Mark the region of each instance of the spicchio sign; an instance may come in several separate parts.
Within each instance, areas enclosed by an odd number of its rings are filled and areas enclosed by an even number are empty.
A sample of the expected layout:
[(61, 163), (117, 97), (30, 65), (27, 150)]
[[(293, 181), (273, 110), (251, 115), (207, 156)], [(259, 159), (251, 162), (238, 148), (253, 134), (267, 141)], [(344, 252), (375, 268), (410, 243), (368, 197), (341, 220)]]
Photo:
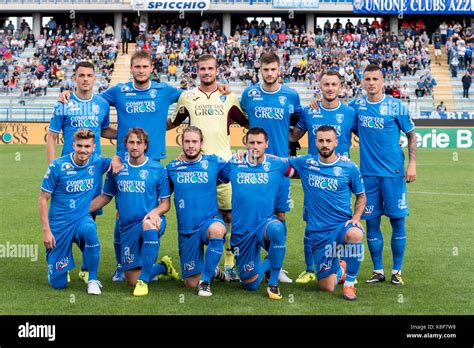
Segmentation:
[[(415, 130), (418, 148), (441, 148), (474, 149), (473, 142), (473, 138), (474, 128), (423, 128), (419, 127)], [(406, 136), (402, 133), (402, 146), (406, 147), (408, 143)]]
[(457, 14), (472, 14), (474, 11), (474, 0), (353, 0), (354, 13), (367, 14), (369, 13), (374, 14)]
[(137, 11), (201, 11), (208, 10), (210, 5), (210, 0), (160, 0), (156, 1), (152, 0), (133, 0), (132, 5), (133, 9)]

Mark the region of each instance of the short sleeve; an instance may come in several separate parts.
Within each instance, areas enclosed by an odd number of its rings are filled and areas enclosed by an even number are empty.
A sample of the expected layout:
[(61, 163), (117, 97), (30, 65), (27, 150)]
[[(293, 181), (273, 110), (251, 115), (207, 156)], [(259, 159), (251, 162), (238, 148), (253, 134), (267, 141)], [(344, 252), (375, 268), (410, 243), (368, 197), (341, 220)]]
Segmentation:
[(110, 108), (107, 102), (105, 102), (102, 104), (105, 109), (105, 113), (104, 118), (101, 124), (101, 128), (104, 129), (109, 127), (110, 125)]
[(231, 164), (229, 163), (227, 163), (223, 165), (219, 173), (218, 178), (218, 183), (228, 183), (230, 180), (230, 174)]
[(296, 92), (295, 91), (294, 97), (295, 101), (294, 102), (294, 110), (293, 115), (299, 118), (299, 119), (302, 117), (303, 113), (303, 108), (302, 108), (299, 94)]
[(119, 84), (110, 88), (109, 88), (100, 94), (100, 96), (104, 98), (109, 104), (110, 105), (116, 107), (116, 103), (119, 91), (119, 90), (123, 84)]
[(50, 121), (49, 130), (55, 133), (60, 133), (62, 129), (64, 124), (64, 120), (65, 106), (63, 103), (56, 102), (54, 106), (53, 115)]
[(355, 164), (351, 169), (350, 174), (350, 187), (352, 192), (357, 195), (365, 192), (365, 189), (362, 177), (358, 168)]
[(248, 100), (248, 89), (245, 89), (242, 93), (240, 101), (240, 108), (248, 115), (247, 109), (248, 105), (247, 106)]
[(167, 86), (167, 95), (171, 104), (176, 103), (181, 95), (183, 91), (183, 90), (175, 88), (175, 87), (168, 85)]
[(410, 116), (410, 113), (405, 103), (401, 102), (399, 102), (399, 106), (400, 111), (396, 117), (398, 123), (402, 131), (406, 134), (412, 131), (416, 128), (415, 125)]
[(110, 196), (116, 196), (117, 192), (118, 193), (115, 180), (115, 176), (111, 173), (109, 172), (107, 175), (104, 186), (102, 192), (104, 194)]
[(53, 193), (59, 181), (59, 177), (57, 164), (54, 160), (49, 166), (44, 176), (41, 186), (41, 190), (49, 193)]
[(171, 194), (167, 170), (163, 167), (162, 167), (159, 172), (158, 182), (157, 185), (157, 189), (159, 193), (159, 198), (161, 199), (165, 198), (169, 198)]
[(111, 158), (106, 158), (102, 157), (101, 160), (101, 170), (102, 174), (106, 172), (108, 170), (112, 160)]
[(309, 108), (305, 108), (295, 127), (302, 130), (307, 131), (306, 117), (308, 109)]
[(300, 172), (302, 167), (301, 162), (303, 157), (297, 156), (299, 157), (292, 157), (288, 158), (288, 164), (297, 171)]

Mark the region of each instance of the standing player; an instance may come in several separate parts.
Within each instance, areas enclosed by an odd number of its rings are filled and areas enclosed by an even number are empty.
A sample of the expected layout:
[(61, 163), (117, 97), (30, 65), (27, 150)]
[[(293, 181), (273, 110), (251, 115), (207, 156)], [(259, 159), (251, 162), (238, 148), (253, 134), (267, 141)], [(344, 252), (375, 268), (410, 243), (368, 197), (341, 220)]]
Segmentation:
[[(194, 126), (185, 128), (181, 138), (184, 157), (183, 161), (175, 160), (170, 162), (167, 166), (168, 175), (174, 196), (178, 225), (179, 252), (181, 261), (181, 270), (185, 287), (198, 288), (198, 296), (212, 296), (210, 284), (213, 276), (223, 273), (217, 267), (223, 251), (226, 228), (218, 209), (216, 184), (218, 175), (226, 163), (223, 159), (214, 155), (201, 154), (203, 143), (203, 135), (200, 129)], [(204, 245), (208, 246), (204, 258)]]
[[(84, 61), (79, 63), (75, 66), (73, 79), (77, 87), (75, 93), (72, 94), (70, 103), (66, 104), (56, 102), (54, 109), (54, 114), (51, 120), (46, 139), (47, 159), (50, 164), (56, 157), (56, 144), (60, 133), (62, 132), (64, 143), (61, 156), (65, 156), (75, 151), (73, 145), (74, 140), (73, 135), (78, 130), (84, 128), (91, 129), (95, 135), (95, 152), (100, 155), (101, 151), (100, 136), (110, 139), (116, 139), (118, 133), (115, 129), (110, 127), (109, 120), (109, 104), (101, 97), (93, 94), (93, 88), (96, 80), (94, 64)], [(78, 277), (87, 284), (88, 278), (87, 264), (83, 263)], [(96, 196), (100, 194), (102, 189), (102, 181), (97, 187)], [(99, 211), (91, 216), (94, 218), (103, 213)], [(84, 246), (80, 246), (82, 251)]]
[[(247, 115), (249, 120), (249, 126), (263, 128), (268, 134), (268, 146), (267, 153), (276, 156), (286, 158), (289, 154), (289, 139), (290, 119), (292, 115), (298, 118), (302, 115), (302, 109), (297, 91), (279, 83), (280, 67), (280, 58), (273, 52), (266, 52), (261, 55), (260, 60), (263, 83), (254, 85), (248, 87), (242, 92), (241, 101), (241, 106)], [(284, 178), (278, 191), (278, 195), (275, 204), (275, 212), (278, 218), (283, 224), (286, 232), (286, 224), (285, 215), (290, 209), (291, 198), (290, 189), (290, 182), (289, 178)], [(292, 280), (286, 275), (285, 271), (280, 276), (280, 281), (291, 284)]]
[(154, 264), (159, 252), (160, 238), (164, 233), (166, 225), (164, 214), (169, 210), (170, 204), (169, 198), (170, 194), (167, 173), (163, 165), (156, 161), (152, 161), (145, 154), (149, 144), (148, 135), (140, 128), (131, 128), (124, 139), (128, 153), (127, 160), (121, 171), (116, 176), (108, 174), (104, 187), (103, 193), (94, 199), (90, 207), (91, 211), (97, 210), (110, 202), (114, 196), (118, 199), (119, 227), (121, 251), (121, 264), (128, 284), (135, 287), (133, 296), (146, 296), (148, 292), (148, 282), (159, 274), (167, 274), (177, 280), (178, 275), (173, 267), (170, 256), (164, 256), (159, 264)]
[[(318, 153), (316, 141), (316, 132), (321, 125), (330, 125), (336, 129), (338, 143), (335, 152), (337, 155), (350, 157), (351, 133), (356, 130), (356, 126), (357, 117), (354, 109), (340, 102), (338, 98), (341, 88), (341, 75), (337, 72), (328, 70), (323, 72), (320, 77), (320, 86), (322, 94), (322, 99), (317, 104), (317, 108), (305, 107), (302, 116), (290, 135), (290, 142), (295, 142), (302, 138), (307, 131), (308, 133), (308, 150), (309, 154), (316, 156)], [(306, 284), (315, 279), (314, 261), (312, 251), (310, 245), (309, 237), (305, 234), (304, 241), (304, 247), (306, 270), (300, 274), (295, 283)], [(303, 215), (306, 222), (306, 212), (307, 206), (305, 201)]]
[[(239, 102), (234, 93), (223, 95), (218, 89), (217, 79), (218, 67), (217, 59), (211, 55), (207, 54), (199, 57), (197, 64), (197, 71), (200, 81), (200, 85), (192, 90), (184, 92), (178, 100), (174, 121), (168, 120), (168, 129), (174, 128), (181, 124), (189, 117), (189, 124), (200, 128), (206, 141), (203, 145), (203, 153), (216, 155), (228, 161), (232, 155), (230, 143), (230, 124), (234, 121), (244, 127), (248, 127), (248, 121), (240, 109)], [(232, 220), (231, 205), (231, 184), (220, 184), (217, 189), (219, 207), (229, 232)], [(225, 262), (225, 270), (231, 280), (239, 280), (234, 268), (234, 257), (230, 249), (229, 241), (230, 233), (228, 233), (226, 241)]]
[[(225, 182), (232, 182), (232, 206), (233, 214), (231, 243), (232, 249), (236, 257), (236, 264), (245, 290), (256, 290), (267, 272), (269, 272), (267, 292), (270, 299), (278, 300), (282, 298), (279, 288), (278, 278), (283, 264), (286, 248), (286, 236), (283, 224), (274, 214), (274, 207), (279, 187), (288, 169), (288, 164), (280, 159), (266, 156), (264, 151), (268, 146), (268, 136), (263, 128), (252, 128), (246, 133), (245, 140), (248, 152), (243, 161), (232, 159), (224, 168), (219, 179)], [(260, 260), (260, 253), (261, 247), (268, 251), (268, 255), (262, 263)]]
[[(312, 251), (317, 270), (316, 274), (319, 282), (320, 289), (332, 292), (339, 282), (344, 282), (344, 299), (353, 300), (357, 299), (354, 284), (363, 256), (363, 231), (360, 219), (364, 210), (366, 199), (361, 175), (356, 165), (349, 161), (343, 161), (334, 152), (338, 144), (336, 128), (329, 126), (320, 126), (316, 132), (316, 144), (318, 155), (309, 155), (289, 158), (289, 163), (298, 173), (302, 180), (307, 212), (307, 225), (305, 235), (308, 241), (309, 247)], [(347, 276), (344, 271), (345, 262), (338, 263), (339, 245), (344, 245), (343, 254), (347, 261)], [(351, 192), (357, 196), (353, 215), (351, 207)]]
[[(46, 248), (46, 256), (48, 264), (48, 281), (54, 289), (66, 288), (67, 282), (67, 272), (75, 266), (72, 251), (72, 244), (84, 245), (83, 256), (88, 266), (88, 294), (101, 295), (101, 284), (97, 279), (100, 255), (100, 244), (95, 223), (89, 214), (89, 207), (97, 188), (110, 164), (111, 160), (94, 153), (95, 145), (95, 133), (88, 129), (80, 129), (74, 134), (73, 153), (54, 160), (50, 165), (44, 177), (39, 198), (39, 211), (43, 234), (43, 241)], [(51, 198), (51, 203), (48, 212), (48, 202)]]
[[(363, 72), (363, 88), (368, 92), (366, 96), (356, 99), (350, 104), (356, 111), (358, 119), (358, 130), (360, 142), (360, 161), (367, 197), (367, 204), (362, 218), (366, 220), (367, 228), (367, 240), (374, 267), (373, 275), (368, 279), (366, 283), (376, 283), (385, 281), (382, 259), (383, 239), (380, 227), (382, 213), (389, 217), (392, 228), (392, 237), (391, 242), (393, 261), (391, 283), (397, 285), (404, 285), (401, 274), (406, 241), (405, 218), (408, 214), (406, 184), (416, 180), (416, 161), (417, 143), (415, 133), (415, 126), (410, 117), (408, 109), (404, 103), (390, 96), (384, 95), (383, 90), (384, 80), (380, 67), (370, 63)], [(409, 162), (405, 174), (404, 167), (404, 154), (399, 144), (400, 131), (404, 132), (408, 139)]]

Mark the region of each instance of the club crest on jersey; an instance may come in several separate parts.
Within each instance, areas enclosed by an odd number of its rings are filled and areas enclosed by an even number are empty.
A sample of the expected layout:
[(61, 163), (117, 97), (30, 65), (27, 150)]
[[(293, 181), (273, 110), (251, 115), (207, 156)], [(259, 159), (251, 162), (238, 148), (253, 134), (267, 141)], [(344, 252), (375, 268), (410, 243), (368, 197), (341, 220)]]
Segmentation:
[(279, 96), (279, 101), (282, 106), (284, 106), (286, 102), (287, 98), (286, 96)]
[(203, 160), (202, 162), (201, 160), (201, 165), (204, 170), (207, 170), (209, 166), (209, 162), (207, 160)]
[(340, 124), (343, 122), (344, 118), (344, 114), (336, 114), (336, 121)]
[(98, 114), (99, 112), (99, 105), (94, 103), (92, 105), (92, 110), (94, 114)]
[(259, 90), (255, 88), (254, 88), (250, 90), (249, 89), (248, 96), (249, 97), (260, 97), (261, 95)]
[(227, 96), (223, 95), (219, 97), (222, 103), (226, 103), (225, 102), (227, 98)]
[(336, 176), (340, 176), (342, 172), (342, 168), (340, 167), (334, 167), (333, 170), (334, 175)]
[(94, 166), (89, 166), (87, 169), (88, 173), (91, 175), (95, 174), (94, 173)]
[(270, 162), (264, 162), (262, 166), (265, 172), (268, 172), (270, 170), (271, 164)]
[(151, 89), (149, 92), (149, 94), (151, 98), (155, 98), (157, 94), (157, 91), (155, 89)]
[(64, 171), (69, 171), (73, 169), (73, 165), (71, 163), (67, 162), (65, 163), (63, 163), (61, 167), (61, 170)]
[(147, 178), (149, 174), (148, 170), (140, 170), (139, 175), (142, 180), (146, 180), (146, 178)]

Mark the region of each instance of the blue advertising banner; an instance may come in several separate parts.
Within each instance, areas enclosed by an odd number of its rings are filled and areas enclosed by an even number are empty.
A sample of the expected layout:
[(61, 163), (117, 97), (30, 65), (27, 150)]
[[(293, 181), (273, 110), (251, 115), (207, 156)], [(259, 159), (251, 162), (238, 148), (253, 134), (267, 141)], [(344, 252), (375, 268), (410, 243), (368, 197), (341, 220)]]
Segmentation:
[(353, 0), (354, 13), (359, 14), (443, 14), (465, 14), (470, 15), (474, 14), (474, 0)]
[(319, 8), (319, 0), (273, 0), (273, 7), (276, 8)]
[(421, 111), (420, 113), (420, 117), (422, 118), (439, 119), (464, 119), (464, 120), (468, 119), (470, 120), (474, 119), (474, 112), (451, 112)]

